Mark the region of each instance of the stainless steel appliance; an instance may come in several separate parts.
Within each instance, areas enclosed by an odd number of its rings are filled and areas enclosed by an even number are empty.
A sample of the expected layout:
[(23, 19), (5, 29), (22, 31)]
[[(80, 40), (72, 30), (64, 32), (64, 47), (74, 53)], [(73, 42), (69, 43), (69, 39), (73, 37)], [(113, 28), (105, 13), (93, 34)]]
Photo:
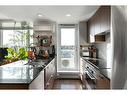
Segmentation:
[(86, 61), (85, 67), (86, 77), (86, 85), (88, 89), (96, 89), (96, 86), (97, 78), (99, 74), (99, 70), (95, 68), (95, 67), (91, 65), (91, 62), (90, 64), (88, 60), (88, 63), (86, 59), (85, 61)]
[(91, 45), (89, 46), (81, 46), (81, 56), (84, 57), (97, 58), (97, 48), (95, 46)]
[[(109, 80), (110, 81), (108, 77), (107, 70), (109, 70), (112, 68), (107, 68), (107, 67), (104, 62), (103, 60), (94, 58), (84, 58), (85, 65), (85, 69), (86, 81), (86, 88), (91, 89), (109, 89), (110, 87), (110, 85), (105, 81)], [(101, 75), (102, 74), (104, 78), (100, 77)], [(101, 80), (99, 79), (102, 78)]]
[(96, 68), (104, 75), (108, 78), (110, 79), (111, 76), (109, 72), (111, 69), (111, 67), (108, 67), (105, 61), (101, 59), (91, 58), (90, 58), (86, 60), (90, 65)]
[(85, 69), (86, 69), (86, 73), (89, 77), (91, 79), (96, 79), (97, 77), (96, 78), (97, 73), (95, 72), (97, 72), (95, 68), (92, 66), (88, 64), (86, 64)]
[(111, 85), (112, 89), (127, 89), (127, 6), (112, 6), (112, 11), (111, 15), (112, 19), (112, 39), (111, 39), (113, 50), (112, 48), (113, 52), (112, 61), (113, 61), (112, 70), (112, 80)]
[(81, 50), (80, 48), (81, 52), (81, 56), (86, 57), (90, 57), (90, 53), (88, 47), (89, 46), (81, 46)]

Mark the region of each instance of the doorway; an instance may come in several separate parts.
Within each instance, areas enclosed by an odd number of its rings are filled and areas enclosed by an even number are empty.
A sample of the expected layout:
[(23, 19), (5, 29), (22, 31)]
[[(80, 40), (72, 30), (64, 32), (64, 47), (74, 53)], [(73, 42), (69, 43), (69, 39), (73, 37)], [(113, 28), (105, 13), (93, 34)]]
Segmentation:
[(63, 25), (62, 23), (62, 25), (60, 24), (58, 28), (58, 36), (57, 34), (58, 38), (57, 36), (58, 45), (56, 46), (58, 46), (57, 53), (58, 53), (57, 60), (58, 58), (57, 67), (57, 73), (59, 76), (62, 75), (62, 78), (70, 77), (75, 74), (79, 74), (79, 62), (78, 58), (79, 59), (78, 40), (78, 25), (74, 24), (73, 25), (67, 24)]

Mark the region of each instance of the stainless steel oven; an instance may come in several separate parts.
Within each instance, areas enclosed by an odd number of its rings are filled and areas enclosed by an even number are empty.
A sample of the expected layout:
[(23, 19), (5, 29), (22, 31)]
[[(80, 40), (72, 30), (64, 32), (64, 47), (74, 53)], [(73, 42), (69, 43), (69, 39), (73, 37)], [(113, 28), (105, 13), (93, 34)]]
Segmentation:
[(85, 69), (86, 74), (85, 72), (86, 76), (86, 85), (87, 87), (85, 88), (90, 89), (96, 89), (96, 85), (97, 79), (99, 72), (99, 70), (97, 69), (88, 62), (86, 60)]

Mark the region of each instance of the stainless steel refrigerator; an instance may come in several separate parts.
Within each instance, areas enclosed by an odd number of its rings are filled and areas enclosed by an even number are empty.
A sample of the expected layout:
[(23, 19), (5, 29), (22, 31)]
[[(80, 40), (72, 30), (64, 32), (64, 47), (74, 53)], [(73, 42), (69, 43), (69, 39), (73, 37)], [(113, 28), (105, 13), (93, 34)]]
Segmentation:
[(112, 51), (113, 55), (112, 56), (113, 65), (112, 63), (112, 71), (111, 88), (114, 89), (127, 89), (127, 6), (112, 6), (111, 17), (112, 20), (110, 21), (112, 22), (111, 26), (112, 30), (111, 33)]

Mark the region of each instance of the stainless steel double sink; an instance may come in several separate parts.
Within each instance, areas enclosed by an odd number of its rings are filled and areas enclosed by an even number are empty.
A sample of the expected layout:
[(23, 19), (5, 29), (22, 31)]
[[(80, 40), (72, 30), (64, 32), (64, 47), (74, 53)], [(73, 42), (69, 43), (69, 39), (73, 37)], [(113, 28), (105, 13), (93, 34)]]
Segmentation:
[(49, 60), (43, 60), (39, 59), (37, 60), (29, 60), (28, 63), (24, 64), (25, 65), (31, 66), (34, 67), (45, 67), (48, 61)]

